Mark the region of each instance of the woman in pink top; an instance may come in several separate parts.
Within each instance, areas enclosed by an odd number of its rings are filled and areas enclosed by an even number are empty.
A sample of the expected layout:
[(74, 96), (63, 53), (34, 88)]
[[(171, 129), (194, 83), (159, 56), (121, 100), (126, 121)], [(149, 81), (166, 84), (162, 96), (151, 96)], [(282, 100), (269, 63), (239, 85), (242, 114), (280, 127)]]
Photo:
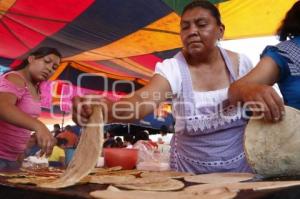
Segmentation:
[(6, 73), (0, 76), (0, 159), (0, 171), (18, 169), (20, 165), (18, 157), (24, 153), (28, 141), (30, 137), (30, 132), (35, 130), (37, 137), (37, 142), (41, 149), (42, 154), (50, 155), (55, 142), (53, 137), (46, 126), (42, 122), (37, 119), (41, 111), (40, 100), (39, 85), (41, 82), (46, 80), (52, 75), (59, 65), (61, 57), (61, 54), (56, 49), (47, 47), (42, 47), (29, 55), (22, 63), (17, 70)]

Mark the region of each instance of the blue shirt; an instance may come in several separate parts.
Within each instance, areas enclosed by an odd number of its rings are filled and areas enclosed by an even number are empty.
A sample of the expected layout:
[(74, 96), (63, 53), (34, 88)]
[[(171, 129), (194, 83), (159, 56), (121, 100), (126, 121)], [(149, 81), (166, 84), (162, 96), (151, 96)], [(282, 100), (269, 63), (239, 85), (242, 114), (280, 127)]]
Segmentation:
[(284, 102), (287, 105), (295, 108), (300, 109), (300, 35), (290, 40), (282, 42), (275, 46), (267, 46), (264, 50), (261, 56), (268, 56), (272, 58), (276, 63), (280, 71), (280, 75), (278, 83), (279, 88), (283, 96)]

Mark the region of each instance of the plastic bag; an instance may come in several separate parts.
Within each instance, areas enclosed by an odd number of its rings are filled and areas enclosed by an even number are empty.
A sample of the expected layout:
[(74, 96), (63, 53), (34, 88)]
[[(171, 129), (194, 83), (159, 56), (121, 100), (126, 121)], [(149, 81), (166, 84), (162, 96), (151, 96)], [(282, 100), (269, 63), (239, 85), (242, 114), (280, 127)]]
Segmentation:
[(48, 159), (44, 157), (32, 156), (30, 156), (23, 160), (22, 166), (23, 168), (32, 169), (36, 169), (47, 168), (49, 165)]
[(151, 141), (149, 141), (141, 140), (134, 144), (133, 148), (138, 149), (139, 151), (138, 155), (137, 168), (139, 170), (145, 170), (156, 171), (169, 170), (169, 151), (163, 151), (159, 150), (159, 146)]

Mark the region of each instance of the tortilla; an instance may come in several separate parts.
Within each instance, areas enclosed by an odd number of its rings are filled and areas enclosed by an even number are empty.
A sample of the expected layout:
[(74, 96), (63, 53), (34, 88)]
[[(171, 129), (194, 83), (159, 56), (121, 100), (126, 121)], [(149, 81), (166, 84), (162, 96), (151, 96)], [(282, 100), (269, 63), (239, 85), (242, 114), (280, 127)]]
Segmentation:
[(255, 190), (253, 191), (260, 190), (264, 190), (282, 188), (293, 186), (300, 185), (300, 181), (265, 181), (263, 182), (241, 182), (237, 183), (219, 184), (205, 184), (190, 186), (184, 189), (184, 191), (193, 193), (198, 194), (218, 192), (221, 190), (227, 190), (230, 192), (236, 192), (236, 193), (242, 190)]
[(197, 198), (206, 199), (230, 199), (235, 197), (236, 193), (229, 192), (213, 195), (200, 195), (192, 193), (184, 192), (185, 191), (169, 192), (164, 192), (144, 191), (128, 191), (118, 190), (114, 191), (110, 190), (105, 190), (103, 191), (94, 191), (90, 193), (91, 196), (95, 198), (108, 199), (121, 199), (119, 198), (126, 199), (156, 199), (161, 198), (182, 199), (193, 199)]
[(0, 175), (1, 177), (14, 178), (19, 178), (26, 177), (27, 175), (27, 173), (21, 172), (1, 172)]
[(64, 170), (58, 169), (46, 168), (42, 168), (44, 169), (33, 169), (35, 170), (29, 169), (23, 169), (21, 170), (27, 174), (27, 176), (32, 176), (49, 177), (58, 177), (62, 174)]
[(157, 176), (161, 177), (172, 178), (176, 179), (177, 178), (182, 178), (184, 177), (194, 175), (190, 173), (179, 172), (175, 171), (154, 171), (152, 172), (148, 171), (144, 171), (141, 175), (141, 177), (153, 177)]
[(156, 183), (160, 183), (166, 181), (168, 178), (157, 176), (151, 176), (153, 177), (141, 178), (136, 178), (130, 181), (126, 182), (126, 184), (141, 184)]
[(253, 190), (267, 190), (272, 189), (283, 188), (293, 186), (300, 185), (300, 181), (268, 181), (270, 182), (264, 181), (266, 182), (252, 182), (238, 183), (230, 185), (229, 189), (231, 190), (235, 190), (240, 189), (238, 190), (243, 190), (251, 188)]
[(56, 168), (49, 167), (49, 168), (30, 169), (24, 168), (20, 168), (20, 171), (16, 172), (0, 172), (0, 176), (6, 177), (9, 178), (21, 178), (44, 177), (59, 177), (63, 172), (63, 170)]
[(93, 168), (93, 169), (90, 174), (96, 175), (99, 174), (109, 173), (109, 172), (122, 170), (122, 167), (120, 166), (115, 166), (117, 167), (103, 168)]
[(109, 185), (106, 190), (111, 191), (122, 191), (120, 189), (112, 185)]
[(230, 183), (239, 182), (251, 179), (254, 177), (254, 174), (248, 173), (213, 173), (209, 174), (204, 174), (192, 176), (188, 176), (183, 179), (188, 182), (203, 183), (213, 184)]
[(89, 119), (88, 125), (83, 131), (80, 137), (80, 140), (74, 155), (65, 172), (60, 178), (52, 182), (39, 184), (38, 186), (48, 188), (61, 188), (71, 186), (79, 182), (83, 178), (89, 174), (95, 166), (98, 158), (101, 153), (103, 142), (103, 119), (102, 110), (97, 106), (93, 106), (93, 113)]
[(104, 171), (99, 170), (96, 172), (94, 174), (94, 171), (91, 175), (95, 176), (104, 175), (112, 175), (116, 176), (131, 175), (138, 175), (142, 173), (142, 171), (134, 170), (110, 170), (108, 169)]
[(90, 183), (103, 184), (125, 184), (135, 179), (135, 177), (133, 175), (119, 176), (103, 175), (101, 176), (90, 176), (90, 180), (89, 181)]
[(248, 124), (245, 131), (244, 147), (247, 159), (254, 172), (266, 177), (283, 176), (291, 176), (300, 175), (300, 135), (300, 111), (290, 107), (285, 106), (286, 115), (284, 116), (283, 120), (277, 123), (273, 123), (260, 120), (251, 119)]
[[(159, 181), (155, 182), (148, 183), (144, 183), (138, 182), (134, 183), (134, 181), (131, 181), (131, 183), (123, 184), (116, 184), (115, 186), (122, 188), (130, 189), (135, 190), (154, 191), (171, 191), (178, 190), (184, 188), (184, 184), (180, 181), (173, 179), (164, 179), (162, 182), (161, 178)], [(141, 178), (142, 181), (143, 178)], [(145, 178), (144, 179), (148, 179), (146, 178)]]
[(25, 178), (16, 178), (8, 179), (5, 181), (15, 184), (29, 184), (36, 185), (42, 183), (51, 182), (55, 180), (56, 179), (58, 178), (54, 177), (37, 177), (29, 176)]

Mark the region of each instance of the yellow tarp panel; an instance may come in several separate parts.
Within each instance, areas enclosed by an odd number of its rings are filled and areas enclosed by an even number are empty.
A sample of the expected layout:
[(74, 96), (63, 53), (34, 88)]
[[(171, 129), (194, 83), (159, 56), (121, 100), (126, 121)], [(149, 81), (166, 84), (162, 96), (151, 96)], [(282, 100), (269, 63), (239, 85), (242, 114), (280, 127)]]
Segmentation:
[[(226, 27), (224, 39), (232, 39), (252, 37), (271, 35), (274, 35), (278, 27), (286, 13), (297, 0), (230, 0), (223, 3), (218, 4), (222, 16), (222, 20)], [(104, 60), (134, 56), (172, 49), (181, 47), (181, 43), (179, 35), (179, 28), (180, 18), (176, 13), (172, 13), (157, 21), (121, 39), (103, 47), (84, 52), (77, 55), (65, 58), (64, 60), (82, 61), (95, 60)]]
[(292, 6), (297, 0), (230, 0), (230, 1), (219, 4), (219, 8), (221, 13), (222, 19), (226, 27), (225, 34), (225, 39), (231, 39), (253, 37), (271, 35), (275, 34), (276, 31), (286, 13)]
[(81, 63), (71, 62), (72, 67), (73, 67), (84, 72), (88, 73), (92, 73), (97, 74), (97, 73), (106, 75), (109, 78), (121, 80), (125, 80), (132, 81), (136, 79), (135, 77), (132, 77), (121, 75), (109, 73), (98, 68), (96, 68), (85, 63), (86, 64)]
[(117, 41), (100, 48), (89, 51), (70, 57), (65, 58), (65, 60), (103, 60), (140, 55), (150, 53), (154, 51), (160, 51), (177, 48), (181, 46), (179, 35), (179, 23), (180, 19), (178, 15), (172, 12), (171, 14), (155, 22), (144, 28)]
[(6, 1), (2, 0), (2, 1), (0, 0), (0, 18), (2, 18), (3, 14), (14, 4), (16, 0), (4, 0)]

